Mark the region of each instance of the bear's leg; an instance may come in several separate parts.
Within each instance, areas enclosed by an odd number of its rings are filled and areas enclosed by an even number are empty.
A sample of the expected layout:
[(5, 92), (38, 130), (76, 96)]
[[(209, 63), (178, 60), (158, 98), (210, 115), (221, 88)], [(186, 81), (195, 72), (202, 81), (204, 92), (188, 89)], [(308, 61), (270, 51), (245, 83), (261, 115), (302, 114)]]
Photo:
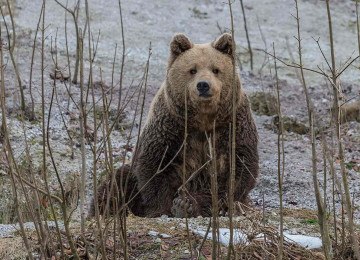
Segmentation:
[[(171, 209), (172, 201), (175, 195), (176, 190), (171, 188), (168, 184), (164, 184), (154, 186), (150, 185), (143, 190), (142, 193), (143, 203), (146, 217), (159, 217), (163, 215), (171, 216)], [(162, 182), (157, 182), (160, 183)]]
[[(100, 215), (113, 215), (117, 213), (121, 209), (123, 201), (121, 194), (121, 186), (125, 195), (125, 203), (128, 203), (127, 208), (135, 215), (140, 216), (144, 215), (143, 211), (143, 207), (140, 195), (136, 193), (138, 193), (137, 187), (136, 180), (130, 171), (130, 165), (124, 165), (117, 170), (115, 177), (115, 183), (111, 186), (111, 179), (110, 175), (99, 187), (98, 186), (96, 199), (99, 212)], [(89, 217), (95, 216), (95, 198), (93, 198), (90, 206)]]
[[(259, 173), (258, 156), (256, 146), (241, 146), (237, 150), (236, 173), (234, 201), (238, 202), (237, 206), (238, 205), (242, 205), (240, 208), (246, 209), (251, 204), (251, 200), (249, 194), (251, 190), (255, 187), (257, 177)], [(236, 208), (235, 211), (239, 211)]]
[(257, 163), (254, 163), (248, 159), (243, 157), (243, 159), (238, 161), (240, 162), (237, 165), (237, 173), (235, 185), (235, 189), (234, 200), (242, 203), (248, 205), (251, 200), (249, 196), (250, 191), (254, 188), (256, 183), (256, 179), (258, 175), (258, 168)]

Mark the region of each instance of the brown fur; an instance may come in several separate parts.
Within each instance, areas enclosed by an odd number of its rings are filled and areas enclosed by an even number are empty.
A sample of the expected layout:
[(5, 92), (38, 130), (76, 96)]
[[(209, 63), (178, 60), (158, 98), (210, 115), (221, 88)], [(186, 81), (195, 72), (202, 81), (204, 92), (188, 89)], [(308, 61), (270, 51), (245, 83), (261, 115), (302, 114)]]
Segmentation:
[[(121, 212), (123, 209), (125, 210), (129, 208), (131, 209), (132, 213), (138, 216), (144, 216), (143, 209), (141, 202), (142, 201), (140, 196), (135, 196), (138, 191), (137, 188), (137, 183), (135, 178), (131, 173), (131, 168), (128, 164), (118, 169), (115, 175), (115, 182), (111, 185), (112, 179), (111, 175), (98, 187), (96, 199), (98, 204), (99, 214), (105, 216), (110, 215), (114, 215)], [(95, 200), (93, 199), (90, 206), (89, 215), (91, 217), (95, 216)], [(124, 187), (123, 188), (123, 192), (125, 195), (125, 201), (126, 205), (123, 205), (123, 202), (121, 198), (121, 193), (120, 186)]]
[[(171, 50), (166, 79), (153, 100), (146, 123), (142, 131), (133, 160), (133, 173), (136, 178), (137, 188), (141, 190), (141, 207), (145, 216), (156, 217), (164, 214), (172, 215), (173, 200), (179, 197), (178, 190), (182, 183), (183, 155), (183, 145), (185, 125), (185, 92), (187, 96), (187, 125), (188, 129), (186, 155), (186, 168), (187, 178), (197, 171), (196, 175), (186, 185), (191, 206), (190, 216), (209, 215), (211, 206), (210, 176), (211, 172), (210, 164), (203, 166), (209, 159), (209, 143), (206, 136), (211, 135), (215, 123), (215, 143), (218, 179), (218, 192), (220, 201), (227, 201), (229, 182), (229, 153), (231, 145), (229, 138), (231, 119), (233, 94), (236, 95), (236, 164), (235, 201), (245, 202), (250, 191), (255, 185), (258, 174), (257, 130), (252, 117), (248, 100), (242, 89), (238, 75), (233, 80), (232, 46), (232, 39), (230, 34), (224, 34), (212, 43), (204, 44), (194, 44), (185, 36), (177, 33), (170, 44)], [(210, 91), (211, 97), (200, 97), (196, 86), (199, 81), (207, 81), (210, 85)], [(236, 84), (236, 93), (233, 93), (233, 84)], [(189, 72), (196, 69), (196, 73)]]

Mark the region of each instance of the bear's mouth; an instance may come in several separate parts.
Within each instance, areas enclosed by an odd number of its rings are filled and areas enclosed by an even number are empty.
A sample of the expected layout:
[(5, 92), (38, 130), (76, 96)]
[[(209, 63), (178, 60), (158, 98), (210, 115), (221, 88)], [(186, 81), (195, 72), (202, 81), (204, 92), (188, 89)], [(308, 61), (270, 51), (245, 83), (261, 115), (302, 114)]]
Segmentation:
[(213, 94), (207, 93), (199, 93), (199, 97), (201, 97), (201, 98), (206, 100), (211, 99), (212, 95)]

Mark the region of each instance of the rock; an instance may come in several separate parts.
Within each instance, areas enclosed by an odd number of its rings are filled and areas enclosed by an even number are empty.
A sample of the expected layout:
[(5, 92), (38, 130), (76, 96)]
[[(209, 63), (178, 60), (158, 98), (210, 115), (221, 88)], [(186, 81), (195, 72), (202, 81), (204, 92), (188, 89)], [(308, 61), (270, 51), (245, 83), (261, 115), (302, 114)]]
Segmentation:
[(343, 123), (351, 121), (355, 121), (360, 122), (360, 100), (357, 100), (359, 101), (349, 103), (345, 103), (342, 107), (341, 105), (341, 123)]
[(170, 238), (173, 236), (163, 233), (162, 232), (159, 236), (162, 238)]
[(50, 78), (53, 79), (60, 80), (61, 82), (66, 81), (69, 79), (69, 75), (68, 74), (64, 72), (59, 70), (55, 70), (55, 72), (51, 72), (50, 74)]
[(159, 234), (159, 232), (153, 231), (149, 231), (148, 234), (150, 236), (157, 237)]

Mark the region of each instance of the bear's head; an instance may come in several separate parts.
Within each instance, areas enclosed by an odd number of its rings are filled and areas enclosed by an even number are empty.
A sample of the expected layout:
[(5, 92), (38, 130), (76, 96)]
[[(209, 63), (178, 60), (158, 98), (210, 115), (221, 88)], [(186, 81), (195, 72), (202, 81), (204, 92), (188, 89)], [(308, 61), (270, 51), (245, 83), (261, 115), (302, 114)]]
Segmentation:
[(233, 68), (234, 64), (232, 58), (232, 45), (233, 43), (231, 34), (225, 33), (211, 43), (201, 44), (193, 44), (184, 34), (176, 34), (173, 38), (170, 45), (170, 56), (168, 64), (166, 88), (166, 94), (171, 105), (176, 107), (177, 111), (180, 112), (185, 110), (185, 93), (187, 97), (188, 112), (190, 117), (219, 119), (224, 116), (220, 113), (226, 113), (231, 111), (233, 86), (236, 84), (236, 88), (240, 90), (240, 84), (238, 76), (234, 74)]

